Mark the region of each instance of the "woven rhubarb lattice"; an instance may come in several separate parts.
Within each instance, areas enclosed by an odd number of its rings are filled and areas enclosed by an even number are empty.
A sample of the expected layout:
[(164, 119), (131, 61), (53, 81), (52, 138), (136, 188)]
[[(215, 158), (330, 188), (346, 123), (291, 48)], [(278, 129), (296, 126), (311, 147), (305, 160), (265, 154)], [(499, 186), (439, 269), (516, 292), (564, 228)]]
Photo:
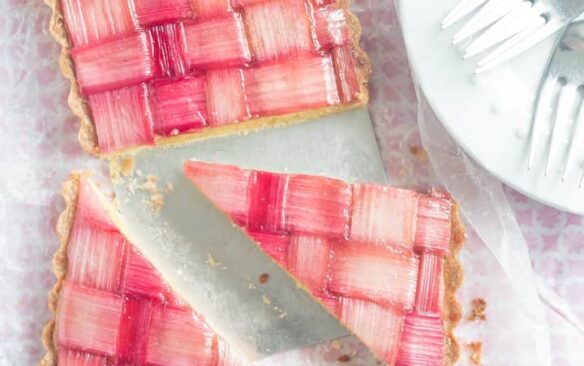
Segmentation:
[[(338, 180), (315, 176), (278, 174), (258, 171), (245, 171), (233, 166), (188, 162), (185, 167), (186, 176), (238, 224), (242, 226), (267, 253), (285, 268), (382, 359), (390, 365), (444, 365), (447, 337), (442, 319), (444, 294), (443, 258), (450, 242), (451, 202), (445, 198), (422, 195), (412, 191), (367, 184), (348, 185)], [(57, 272), (62, 274), (54, 295), (57, 311), (54, 327), (48, 326), (48, 353), (45, 364), (74, 365), (237, 365), (245, 362), (205, 324), (204, 319), (180, 300), (152, 266), (123, 236), (107, 215), (99, 195), (86, 178), (79, 181), (75, 214), (69, 213), (69, 235), (55, 262), (62, 265), (67, 257), (68, 267)]]
[(62, 65), (64, 71), (74, 82), (70, 101), (74, 110), (83, 120), (81, 135), (83, 145), (95, 152), (110, 153), (142, 145), (153, 145), (167, 137), (174, 142), (193, 134), (221, 127), (225, 131), (237, 131), (238, 122), (255, 121), (254, 129), (268, 124), (287, 123), (295, 119), (306, 119), (333, 112), (339, 108), (365, 104), (367, 99), (366, 84), (368, 64), (365, 54), (358, 48), (359, 24), (346, 8), (331, 0), (150, 0), (51, 0), (55, 13), (52, 25), (53, 33), (64, 46)]
[(444, 257), (451, 241), (452, 202), (445, 197), (422, 195), (414, 191), (369, 184), (347, 184), (338, 180), (316, 176), (281, 174), (261, 171), (243, 170), (238, 167), (189, 161), (185, 166), (186, 174), (192, 182), (249, 234), (267, 253), (285, 268), (382, 359), (389, 365), (444, 365), (446, 333), (443, 320), (444, 280)]

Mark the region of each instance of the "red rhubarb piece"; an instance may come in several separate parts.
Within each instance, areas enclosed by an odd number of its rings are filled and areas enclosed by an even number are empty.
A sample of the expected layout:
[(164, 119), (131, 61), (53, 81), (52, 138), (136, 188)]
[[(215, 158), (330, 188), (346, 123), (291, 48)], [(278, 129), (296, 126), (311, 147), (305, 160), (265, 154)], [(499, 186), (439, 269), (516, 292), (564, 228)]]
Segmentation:
[(139, 295), (154, 299), (161, 301), (167, 301), (170, 291), (168, 287), (163, 281), (157, 270), (134, 248), (129, 248), (124, 273), (124, 278), (123, 289), (125, 293)]
[(355, 60), (350, 46), (345, 45), (345, 46), (334, 47), (332, 50), (332, 56), (334, 64), (338, 88), (341, 100), (344, 103), (349, 103), (355, 101), (358, 95), (361, 91), (361, 86), (358, 77)]
[(182, 23), (168, 23), (150, 28), (148, 32), (152, 49), (152, 54), (156, 68), (155, 74), (160, 77), (169, 77), (186, 74), (187, 69), (186, 61), (182, 45), (184, 38), (184, 29)]
[(451, 228), (451, 208), (452, 204), (450, 200), (430, 197), (421, 197), (418, 203), (418, 213), (416, 234), (415, 241), (415, 249), (420, 252), (423, 251), (432, 251), (445, 252), (450, 244)]
[(314, 29), (317, 45), (317, 49), (329, 49), (334, 46), (344, 45), (349, 43), (349, 34), (346, 16), (344, 10), (336, 6), (327, 6), (314, 11)]
[(441, 310), (441, 295), (440, 290), (443, 278), (442, 274), (443, 262), (443, 256), (429, 253), (425, 253), (420, 256), (420, 265), (419, 269), (415, 301), (415, 308), (418, 312), (440, 314)]
[(303, 110), (338, 104), (339, 100), (336, 84), (333, 65), (330, 57), (306, 57), (245, 70), (244, 75), (247, 100), (250, 113), (254, 116), (261, 116), (297, 112)]
[(330, 245), (327, 240), (317, 236), (303, 235), (292, 235), (291, 237), (288, 255), (288, 268), (291, 274), (303, 285), (315, 293), (323, 290), (326, 275), (330, 256)]
[(243, 85), (243, 72), (239, 69), (218, 69), (216, 70), (209, 70), (206, 75), (207, 79), (207, 103), (209, 119), (212, 126), (217, 126), (239, 122), (249, 118), (249, 114), (246, 106)]
[(415, 313), (408, 313), (405, 317), (397, 361), (397, 366), (417, 366), (421, 365), (428, 366), (442, 366), (444, 362), (444, 330), (442, 320), (439, 315), (434, 315)]
[(279, 60), (313, 52), (314, 48), (311, 36), (311, 29), (307, 9), (304, 1), (290, 0), (274, 0), (244, 7), (244, 14), (251, 45), (255, 58), (261, 62), (269, 60)]
[(248, 234), (255, 242), (259, 244), (262, 249), (284, 268), (288, 268), (288, 257), (290, 237), (286, 235), (266, 233), (259, 231), (249, 231)]
[(71, 53), (74, 60), (77, 80), (83, 92), (88, 93), (96, 93), (137, 84), (150, 79), (154, 74), (155, 65), (151, 55), (149, 38), (145, 32), (114, 38), (91, 47), (75, 48)]
[(185, 18), (193, 18), (194, 16), (193, 10), (191, 6), (191, 0), (133, 0), (136, 16), (140, 25), (145, 26), (150, 26), (156, 24), (162, 24)]
[(200, 68), (201, 67), (215, 67), (224, 68), (230, 65), (241, 65), (249, 62), (251, 57), (240, 14), (235, 13), (231, 13), (225, 16), (188, 25), (185, 26), (187, 57), (190, 67)]
[(213, 365), (214, 359), (214, 346), (216, 342), (216, 336), (189, 308), (183, 308), (159, 307), (153, 311), (148, 340), (146, 362), (153, 365), (166, 366), (200, 365), (202, 366)]
[(197, 19), (206, 18), (211, 18), (223, 15), (228, 13), (232, 11), (230, 0), (193, 0), (193, 6), (195, 9), (197, 15)]
[(391, 307), (384, 307), (372, 302), (348, 298), (340, 298), (340, 320), (344, 324), (360, 338), (363, 342), (389, 365), (394, 365), (395, 360), (398, 349), (400, 333), (402, 328), (403, 316), (401, 312)]
[(85, 352), (62, 348), (60, 347), (58, 351), (58, 366), (103, 366), (108, 364), (106, 358), (100, 355)]
[(329, 290), (333, 293), (345, 297), (355, 297), (407, 309), (412, 309), (417, 279), (418, 261), (416, 257), (407, 252), (395, 252), (376, 245), (351, 243), (342, 243), (334, 247), (331, 264)]
[(117, 360), (118, 364), (135, 365), (143, 365), (145, 361), (147, 341), (153, 307), (153, 303), (145, 298), (125, 296), (124, 302), (122, 319), (117, 347)]
[(79, 189), (76, 209), (74, 226), (83, 225), (103, 230), (119, 232), (117, 228), (106, 211), (99, 195), (95, 190), (86, 177), (82, 177), (79, 184)]
[(148, 91), (145, 83), (135, 86), (88, 96), (88, 101), (91, 108), (96, 129), (99, 148), (101, 152), (107, 153), (134, 146), (154, 144), (154, 135), (152, 129), (152, 117), (148, 97)]
[(111, 293), (80, 286), (66, 281), (61, 291), (58, 308), (57, 331), (58, 343), (63, 346), (68, 346), (101, 354), (115, 355), (119, 331), (123, 302), (120, 297)]
[(154, 133), (161, 135), (171, 135), (196, 130), (207, 126), (207, 112), (205, 82), (205, 77), (187, 77), (185, 78), (176, 80), (159, 82), (151, 84), (150, 89), (152, 96), (152, 102), (155, 113), (154, 124)]
[(73, 43), (76, 47), (97, 43), (113, 36), (131, 33), (135, 28), (133, 19), (127, 1), (79, 0), (61, 0), (61, 3), (66, 24)]
[(349, 214), (351, 202), (351, 187), (341, 181), (323, 177), (304, 175), (291, 175), (289, 179), (284, 208), (286, 227), (289, 231), (311, 233), (327, 236), (338, 237), (344, 237), (348, 235)]
[(68, 279), (73, 282), (82, 285), (105, 291), (115, 292), (119, 291), (126, 240), (120, 233), (82, 225), (75, 225), (71, 233), (67, 253), (69, 266)]
[(186, 176), (216, 205), (232, 218), (232, 220), (241, 225), (245, 225), (248, 217), (248, 210), (250, 202), (248, 193), (249, 177), (250, 173), (242, 170), (235, 166), (223, 165), (193, 161), (185, 162), (184, 168)]
[(394, 244), (400, 244), (409, 248), (413, 241), (416, 213), (417, 194), (412, 191), (370, 184), (354, 184), (353, 189), (353, 213), (352, 217), (350, 239), (356, 241), (383, 245)]
[(250, 177), (249, 194), (250, 200), (248, 224), (249, 228), (253, 231), (264, 231), (273, 233), (284, 232), (284, 209), (283, 211), (285, 193), (288, 185), (288, 176), (284, 174), (280, 174), (260, 171), (252, 171)]

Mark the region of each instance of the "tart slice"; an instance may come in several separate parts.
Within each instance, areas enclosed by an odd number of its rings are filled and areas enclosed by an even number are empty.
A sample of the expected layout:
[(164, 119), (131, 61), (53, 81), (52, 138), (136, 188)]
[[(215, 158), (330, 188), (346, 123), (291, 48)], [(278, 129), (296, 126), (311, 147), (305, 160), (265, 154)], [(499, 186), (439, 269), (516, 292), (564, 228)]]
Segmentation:
[[(452, 331), (461, 312), (454, 296), (463, 274), (455, 257), (464, 234), (449, 199), (374, 185), (348, 185), (340, 181), (316, 176), (289, 175), (243, 170), (233, 166), (189, 162), (185, 166), (186, 175), (210, 198), (250, 234), (262, 248), (333, 314), (389, 365), (451, 365), (458, 356), (458, 347)], [(150, 263), (120, 232), (108, 215), (112, 207), (84, 173), (74, 174), (62, 187), (67, 206), (57, 227), (62, 244), (54, 259), (54, 267), (58, 280), (49, 297), (49, 305), (55, 316), (45, 327), (43, 339), (48, 351), (40, 365), (80, 366), (99, 365), (245, 365), (245, 361), (205, 323), (204, 317), (188, 306)]]
[(161, 145), (226, 133), (243, 132), (267, 126), (288, 124), (366, 105), (368, 96), (366, 83), (371, 69), (367, 57), (359, 47), (360, 27), (358, 21), (347, 9), (347, 1), (321, 0), (173, 0), (163, 1), (141, 0), (46, 0), (54, 11), (51, 27), (52, 34), (63, 47), (61, 62), (63, 72), (72, 82), (69, 104), (81, 120), (80, 141), (85, 149), (94, 153), (109, 154), (146, 145)]

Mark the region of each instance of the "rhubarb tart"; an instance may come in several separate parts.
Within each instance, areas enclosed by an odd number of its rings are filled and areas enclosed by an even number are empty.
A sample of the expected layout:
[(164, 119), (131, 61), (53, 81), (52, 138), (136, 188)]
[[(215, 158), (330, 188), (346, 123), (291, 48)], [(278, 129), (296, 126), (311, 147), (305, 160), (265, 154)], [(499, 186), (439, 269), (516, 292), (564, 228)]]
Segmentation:
[(268, 126), (287, 124), (367, 105), (367, 87), (370, 65), (366, 55), (359, 47), (360, 27), (358, 21), (347, 9), (347, 1), (321, 0), (46, 0), (54, 10), (50, 31), (63, 47), (60, 63), (63, 72), (72, 82), (69, 104), (81, 120), (80, 141), (85, 149), (94, 153), (109, 154), (142, 146), (167, 144), (228, 133), (244, 132)]
[[(318, 176), (279, 174), (259, 171), (243, 170), (237, 167), (188, 161), (185, 166), (185, 174), (196, 186), (239, 225), (278, 263), (388, 365), (452, 365), (458, 357), (459, 349), (453, 333), (461, 311), (454, 295), (462, 280), (462, 271), (456, 257), (464, 237), (454, 204), (444, 195), (425, 195), (410, 191), (370, 184), (353, 184)], [(62, 187), (67, 206), (56, 227), (62, 243), (54, 259), (54, 269), (58, 280), (49, 297), (49, 305), (54, 315), (45, 328), (43, 338), (47, 352), (40, 365), (80, 366), (99, 365), (243, 365), (247, 363), (205, 323), (204, 315), (189, 307), (142, 254), (124, 236), (108, 215), (114, 207), (84, 173), (74, 174)]]

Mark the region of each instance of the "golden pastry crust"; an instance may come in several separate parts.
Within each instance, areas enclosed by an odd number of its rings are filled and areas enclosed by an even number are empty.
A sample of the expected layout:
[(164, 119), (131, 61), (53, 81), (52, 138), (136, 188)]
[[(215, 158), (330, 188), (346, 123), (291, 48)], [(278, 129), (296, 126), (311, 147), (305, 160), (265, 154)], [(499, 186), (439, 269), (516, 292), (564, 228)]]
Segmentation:
[(43, 329), (42, 336), (42, 342), (46, 350), (44, 357), (38, 363), (39, 366), (50, 366), (57, 365), (57, 352), (54, 338), (55, 330), (55, 322), (59, 295), (64, 281), (68, 271), (67, 249), (71, 230), (74, 221), (79, 190), (79, 183), (82, 178), (91, 175), (87, 172), (73, 172), (67, 180), (61, 185), (61, 192), (66, 204), (65, 210), (60, 214), (56, 227), (56, 232), (60, 242), (60, 246), (53, 258), (52, 265), (53, 271), (56, 277), (56, 282), (54, 286), (51, 290), (48, 297), (48, 305), (53, 317), (48, 321)]
[(454, 333), (455, 329), (462, 318), (462, 307), (456, 296), (457, 291), (463, 281), (464, 275), (462, 265), (459, 260), (459, 253), (464, 243), (466, 236), (465, 230), (460, 217), (459, 207), (456, 203), (453, 205), (451, 229), (452, 233), (448, 252), (444, 260), (444, 270), (445, 292), (443, 302), (443, 316), (446, 333), (445, 346), (445, 366), (452, 366), (456, 363), (460, 356), (460, 345)]
[[(348, 10), (350, 0), (336, 0), (346, 13), (347, 17), (352, 49), (356, 61), (358, 78), (361, 88), (357, 101), (352, 103), (277, 116), (263, 117), (253, 119), (240, 123), (210, 128), (197, 132), (181, 134), (176, 136), (156, 137), (156, 145), (164, 147), (181, 143), (237, 133), (247, 133), (269, 127), (280, 127), (358, 108), (366, 106), (369, 98), (368, 87), (368, 82), (371, 71), (371, 63), (366, 53), (359, 45), (361, 34), (361, 26), (356, 16)], [(72, 44), (65, 24), (63, 12), (59, 0), (43, 0), (53, 11), (49, 28), (51, 35), (62, 48), (59, 62), (61, 70), (66, 79), (70, 80), (71, 87), (68, 99), (69, 106), (73, 112), (80, 120), (80, 126), (78, 138), (83, 149), (95, 155), (112, 156), (135, 151), (149, 146), (137, 146), (115, 152), (107, 155), (99, 152), (96, 133), (91, 112), (80, 92), (76, 77), (74, 64), (70, 54)]]
[[(37, 365), (42, 366), (56, 366), (58, 359), (56, 345), (54, 339), (56, 314), (59, 294), (68, 271), (67, 251), (70, 233), (74, 222), (79, 190), (79, 185), (82, 178), (89, 177), (90, 173), (86, 171), (72, 173), (68, 179), (62, 184), (61, 190), (66, 206), (59, 218), (56, 227), (57, 235), (60, 241), (60, 246), (53, 259), (53, 271), (56, 277), (56, 283), (49, 293), (48, 305), (53, 317), (46, 323), (42, 333), (42, 342), (46, 350), (45, 355)], [(446, 333), (445, 344), (445, 366), (453, 366), (460, 356), (460, 346), (454, 331), (462, 316), (462, 307), (455, 295), (463, 280), (463, 268), (457, 257), (465, 240), (465, 231), (459, 213), (459, 206), (454, 204), (452, 214), (452, 234), (448, 253), (445, 258), (444, 267), (444, 274), (445, 290), (443, 306), (443, 316)]]

